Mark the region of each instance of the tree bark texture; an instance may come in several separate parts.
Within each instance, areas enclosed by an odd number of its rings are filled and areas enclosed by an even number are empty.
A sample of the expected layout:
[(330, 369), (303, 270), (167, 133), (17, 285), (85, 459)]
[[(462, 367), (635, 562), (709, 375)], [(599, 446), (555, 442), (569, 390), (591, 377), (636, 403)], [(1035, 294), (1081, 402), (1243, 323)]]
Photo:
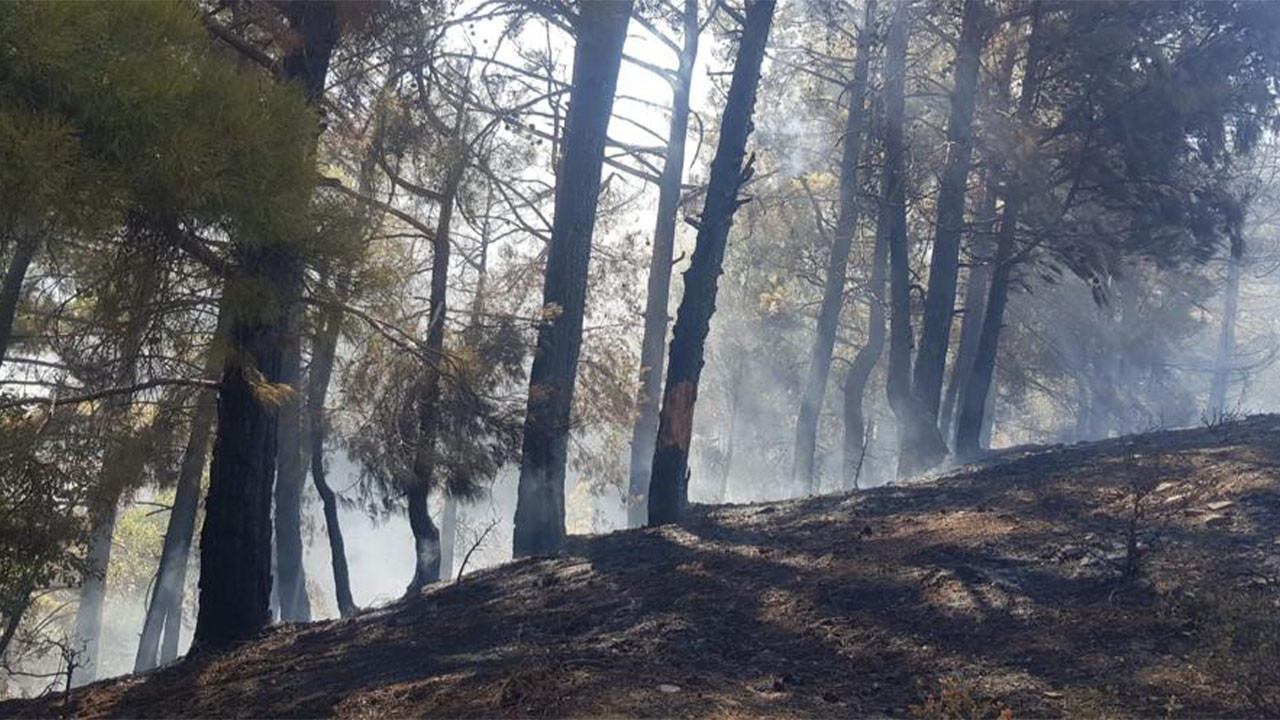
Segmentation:
[(632, 8), (631, 0), (581, 3), (577, 20), (573, 80), (556, 185), (552, 236), (548, 249), (543, 304), (547, 319), (540, 325), (531, 372), (513, 534), (513, 552), (516, 557), (554, 553), (564, 544), (564, 486), (571, 407), (584, 318), (587, 277), (607, 130), (611, 114), (625, 35)]
[(642, 527), (647, 519), (647, 493), (656, 441), (664, 364), (664, 347), (668, 325), (668, 309), (677, 217), (679, 209), (690, 104), (690, 93), (693, 69), (698, 50), (699, 29), (697, 0), (685, 0), (684, 21), (684, 45), (673, 86), (673, 102), (667, 142), (667, 153), (659, 183), (659, 198), (649, 271), (640, 360), (640, 378), (637, 402), (637, 415), (632, 434), (627, 511), (629, 527)]
[(864, 129), (868, 115), (866, 97), (870, 53), (874, 22), (875, 0), (868, 0), (865, 7), (863, 26), (859, 35), (853, 76), (847, 88), (849, 107), (843, 139), (844, 146), (840, 166), (839, 213), (826, 270), (826, 276), (808, 374), (797, 421), (793, 465), (793, 480), (811, 495), (819, 489), (814, 470), (818, 428), (830, 370), (840, 312), (843, 305), (848, 261), (860, 214), (858, 165), (861, 159)]
[(939, 181), (935, 232), (921, 334), (912, 383), (912, 397), (901, 447), (899, 476), (910, 476), (934, 467), (945, 458), (947, 448), (938, 428), (938, 415), (955, 305), (958, 276), (960, 240), (963, 231), (966, 193), (973, 148), (972, 128), (981, 52), (984, 44), (986, 10), (983, 0), (964, 0), (962, 27), (955, 60), (954, 81), (947, 129), (948, 149), (944, 169)]
[(744, 165), (761, 68), (775, 4), (772, 0), (755, 0), (747, 4), (744, 23), (722, 120), (718, 147), (711, 166), (705, 206), (699, 221), (697, 238), (689, 269), (684, 273), (684, 291), (673, 330), (649, 495), (649, 526), (679, 521), (687, 504), (688, 456), (699, 380), (704, 363), (704, 348), (714, 311), (719, 277), (733, 216), (743, 201), (739, 192), (752, 173), (750, 162)]
[[(290, 319), (303, 271), (298, 247), (279, 243), (241, 247), (226, 289), (236, 310), (229, 333), (231, 352), (222, 372), (218, 403), (218, 421), (201, 542), (200, 604), (195, 635), (196, 645), (222, 645), (252, 636), (268, 624), (271, 578), (271, 510), (277, 446), (279, 394), (273, 384), (288, 380), (282, 350), (289, 341)], [(322, 95), (332, 52), (338, 41), (337, 3), (331, 0), (284, 5), (283, 10), (299, 40), (280, 65), (285, 80), (298, 83), (312, 103)]]

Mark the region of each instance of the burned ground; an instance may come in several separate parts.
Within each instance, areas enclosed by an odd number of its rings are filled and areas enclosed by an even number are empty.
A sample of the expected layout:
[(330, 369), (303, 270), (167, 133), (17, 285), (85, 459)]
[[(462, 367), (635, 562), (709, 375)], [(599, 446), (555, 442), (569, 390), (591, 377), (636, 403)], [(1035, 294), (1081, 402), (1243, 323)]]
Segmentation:
[(890, 715), (940, 717), (999, 716), (1272, 716), (1280, 714), (1277, 680), (1280, 675), (1280, 418), (1265, 415), (1237, 423), (1075, 445), (1008, 451), (935, 480), (844, 495), (759, 505), (696, 507), (682, 526), (574, 538), (566, 556), (513, 562), (346, 620), (282, 626), (226, 653), (200, 653), (159, 672), (104, 681), (61, 696), (0, 704), (0, 716), (119, 717), (203, 716), (342, 717), (687, 716), (722, 717)]

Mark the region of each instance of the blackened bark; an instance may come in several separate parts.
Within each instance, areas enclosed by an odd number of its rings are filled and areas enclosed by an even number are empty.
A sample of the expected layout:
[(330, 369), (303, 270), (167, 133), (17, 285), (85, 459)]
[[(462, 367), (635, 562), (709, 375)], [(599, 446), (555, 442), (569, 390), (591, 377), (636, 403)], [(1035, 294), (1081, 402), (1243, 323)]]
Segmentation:
[[(266, 384), (279, 381), (286, 310), (281, 296), (255, 297), (254, 289), (261, 288), (261, 277), (283, 277), (297, 270), (297, 258), (291, 249), (275, 246), (248, 250), (225, 290), (237, 314), (229, 332), (230, 354), (222, 370), (218, 399), (217, 424), (201, 540), (200, 602), (194, 641), (196, 645), (221, 645), (250, 636), (270, 623), (269, 603), (271, 583), (271, 513), (277, 434), (275, 389)], [(258, 313), (241, 309), (253, 305)]]
[(20, 298), (22, 285), (28, 269), (36, 251), (37, 243), (34, 237), (23, 234), (14, 244), (14, 253), (0, 288), (0, 365), (2, 365), (10, 342), (18, 302)]
[[(953, 437), (961, 387), (968, 379), (973, 367), (985, 312), (993, 266), (994, 238), (999, 219), (996, 209), (998, 195), (996, 187), (1000, 177), (996, 159), (992, 155), (983, 177), (983, 200), (980, 209), (975, 213), (978, 227), (970, 240), (970, 265), (966, 284), (960, 335), (940, 414), (939, 425), (944, 438)], [(997, 72), (995, 90), (999, 99), (1008, 103), (1013, 70), (1018, 58), (1018, 43), (1009, 43)]]
[(406, 594), (414, 594), (440, 577), (440, 564), (439, 533), (430, 517), (428, 504), (430, 488), (416, 483), (408, 490), (408, 514), (415, 545), (415, 572)]
[(995, 206), (994, 169), (986, 173), (984, 197), (981, 210), (977, 214), (980, 225), (971, 241), (970, 264), (965, 289), (960, 335), (939, 418), (939, 424), (944, 436), (949, 436), (953, 428), (957, 402), (961, 386), (972, 370), (986, 305), (992, 271), (992, 229), (996, 219)]
[(961, 390), (959, 412), (956, 422), (955, 451), (958, 458), (966, 461), (980, 454), (980, 438), (987, 401), (994, 372), (1004, 311), (1007, 303), (1010, 277), (1013, 268), (1014, 230), (1016, 215), (1013, 201), (1006, 199), (1001, 225), (985, 315), (973, 365), (967, 381)]
[(888, 217), (880, 221), (885, 228), (889, 259), (890, 299), (889, 353), (886, 386), (887, 400), (899, 423), (903, 424), (910, 393), (911, 349), (912, 339), (908, 242), (906, 222), (904, 124), (904, 108), (906, 57), (909, 29), (909, 3), (899, 0), (891, 19), (886, 41), (885, 76), (885, 140), (883, 178), (883, 200), (880, 212)]
[[(344, 541), (339, 518), (336, 494), (327, 482), (324, 461), (325, 423), (324, 407), (336, 354), (336, 349), (342, 321), (342, 311), (338, 308), (328, 308), (324, 314), (324, 319), (314, 345), (307, 399), (312, 478), (322, 503), (331, 555), (331, 563), (339, 612), (342, 617), (349, 617), (357, 611), (352, 595)], [(340, 287), (345, 286), (345, 281), (340, 281)]]
[[(187, 565), (198, 513), (200, 484), (208, 458), (217, 408), (216, 396), (203, 392), (198, 397), (180, 467), (174, 501), (165, 533), (155, 586), (148, 605), (135, 661), (134, 672), (144, 672), (175, 658), (181, 629), (181, 616)], [(210, 379), (216, 378), (222, 359), (222, 348), (225, 344), (230, 312), (225, 303), (220, 303), (217, 324), (210, 347), (206, 352), (204, 376)]]
[(629, 527), (643, 527), (647, 516), (647, 494), (658, 427), (659, 406), (665, 357), (663, 353), (667, 331), (671, 271), (687, 134), (692, 74), (698, 50), (699, 30), (697, 0), (685, 0), (684, 21), (684, 45), (673, 86), (673, 102), (667, 142), (667, 152), (659, 185), (659, 198), (649, 270), (646, 305), (640, 359), (640, 378), (637, 402), (637, 414), (632, 435), (627, 513)]
[(949, 149), (939, 185), (935, 236), (931, 254), (928, 288), (912, 386), (912, 399), (901, 446), (899, 476), (910, 476), (934, 467), (946, 457), (946, 446), (937, 427), (942, 388), (955, 305), (960, 241), (963, 229), (966, 192), (973, 147), (972, 130), (980, 55), (984, 44), (986, 8), (982, 0), (964, 0), (961, 34), (955, 60), (954, 81), (947, 131)]
[(630, 0), (581, 3), (575, 23), (576, 41), (572, 89), (557, 179), (552, 237), (548, 249), (543, 307), (550, 317), (539, 328), (536, 350), (531, 370), (513, 534), (513, 554), (518, 557), (558, 552), (564, 544), (564, 481), (571, 408), (585, 307), (587, 275), (608, 123), (611, 115), (623, 44), (633, 4)]
[[(290, 330), (289, 319), (301, 287), (302, 265), (297, 246), (281, 243), (250, 245), (241, 249), (226, 290), (239, 311), (229, 333), (232, 351), (223, 369), (219, 392), (218, 421), (201, 544), (200, 602), (194, 643), (215, 646), (250, 637), (268, 624), (271, 581), (271, 504), (277, 451), (277, 396), (265, 384), (287, 380), (282, 355)], [(322, 95), (332, 52), (338, 40), (337, 2), (325, 0), (281, 6), (299, 40), (281, 63), (283, 77), (299, 84), (312, 103)]]
[(705, 206), (699, 221), (697, 238), (689, 269), (684, 273), (684, 290), (673, 332), (650, 487), (648, 525), (678, 522), (687, 504), (688, 456), (699, 379), (704, 363), (704, 348), (715, 306), (718, 281), (735, 210), (745, 201), (738, 194), (752, 172), (750, 161), (744, 164), (764, 52), (775, 5), (772, 0), (756, 0), (747, 3), (743, 28), (722, 120), (718, 147), (711, 166)]
[(854, 72), (847, 89), (849, 108), (843, 139), (844, 146), (840, 168), (840, 198), (839, 213), (827, 266), (824, 287), (807, 379), (797, 420), (793, 465), (793, 479), (810, 494), (819, 490), (815, 481), (814, 466), (818, 428), (830, 370), (840, 311), (843, 305), (848, 259), (860, 214), (858, 169), (863, 141), (863, 132), (868, 114), (866, 96), (870, 52), (874, 23), (875, 0), (867, 0), (862, 29), (859, 35)]
[[(958, 458), (969, 459), (980, 453), (982, 436), (989, 431), (990, 388), (993, 380), (1004, 313), (1007, 304), (1010, 281), (1016, 260), (1015, 247), (1018, 218), (1027, 197), (1027, 183), (1019, 180), (1016, 172), (1010, 172), (1004, 183), (1008, 189), (1000, 223), (994, 267), (984, 319), (973, 366), (960, 394), (960, 408), (956, 423), (955, 451)], [(1033, 10), (1031, 35), (1028, 41), (1028, 51), (1016, 116), (1025, 131), (1030, 132), (1039, 84), (1039, 61), (1043, 51), (1043, 39), (1039, 31), (1040, 8), (1038, 2)], [(1025, 163), (1030, 158), (1014, 158)]]
[(1226, 397), (1231, 370), (1234, 363), (1235, 343), (1235, 330), (1238, 312), (1238, 301), (1243, 249), (1243, 241), (1234, 237), (1228, 261), (1228, 271), (1224, 293), (1224, 302), (1222, 322), (1218, 349), (1213, 372), (1209, 404), (1210, 413), (1212, 418), (1222, 418), (1226, 410)]

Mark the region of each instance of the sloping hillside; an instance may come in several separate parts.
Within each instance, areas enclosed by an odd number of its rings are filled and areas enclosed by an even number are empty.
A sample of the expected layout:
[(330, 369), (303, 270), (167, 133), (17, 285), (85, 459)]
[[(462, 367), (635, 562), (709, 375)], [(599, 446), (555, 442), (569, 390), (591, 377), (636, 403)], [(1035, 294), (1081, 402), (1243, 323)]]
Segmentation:
[(1280, 418), (1269, 415), (1230, 425), (1002, 454), (986, 466), (966, 468), (933, 482), (792, 502), (696, 509), (686, 526), (576, 539), (569, 556), (513, 562), (350, 620), (281, 627), (226, 655), (198, 655), (160, 673), (99, 683), (65, 697), (0, 705), (0, 716), (127, 717), (188, 716), (682, 716), (721, 717), (894, 715), (931, 717), (1012, 716), (1280, 716), (1280, 609)]

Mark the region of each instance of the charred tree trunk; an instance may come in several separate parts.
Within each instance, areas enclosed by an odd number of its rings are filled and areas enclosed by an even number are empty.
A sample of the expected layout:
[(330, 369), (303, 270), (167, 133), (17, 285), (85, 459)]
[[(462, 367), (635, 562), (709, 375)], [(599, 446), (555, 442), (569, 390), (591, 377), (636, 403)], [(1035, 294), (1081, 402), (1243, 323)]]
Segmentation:
[(612, 108), (624, 41), (632, 7), (631, 0), (581, 3), (577, 20), (573, 80), (563, 145), (563, 154), (557, 175), (553, 228), (547, 258), (543, 308), (551, 317), (540, 326), (531, 372), (513, 534), (513, 554), (518, 557), (558, 552), (564, 543), (564, 481), (570, 416), (585, 306), (587, 276), (607, 130)]
[(684, 45), (673, 86), (673, 102), (667, 142), (667, 152), (659, 185), (657, 217), (650, 262), (640, 361), (640, 378), (637, 402), (637, 415), (632, 433), (628, 501), (628, 527), (643, 527), (647, 517), (647, 493), (656, 441), (664, 359), (663, 353), (667, 329), (671, 274), (677, 219), (679, 209), (690, 104), (690, 86), (699, 43), (698, 0), (685, 0), (684, 23)]
[[(325, 401), (335, 359), (342, 318), (342, 309), (330, 308), (324, 314), (324, 319), (314, 345), (307, 400), (311, 453), (310, 464), (313, 483), (321, 499), (330, 549), (336, 599), (341, 617), (349, 617), (357, 611), (352, 595), (344, 541), (339, 518), (336, 494), (327, 482), (324, 461), (325, 423)], [(339, 287), (346, 287), (345, 279), (339, 281)]]
[[(875, 0), (868, 0), (865, 7), (863, 26), (859, 36), (853, 77), (848, 86), (849, 110), (843, 139), (844, 145), (840, 168), (840, 208), (827, 267), (824, 287), (807, 379), (797, 421), (793, 465), (793, 480), (811, 495), (818, 490), (814, 470), (818, 428), (830, 370), (840, 311), (843, 305), (848, 259), (859, 218), (859, 189), (858, 166), (861, 156), (864, 129), (868, 115), (866, 99), (869, 59), (874, 22)], [(874, 366), (874, 358), (869, 361)]]
[[(970, 239), (970, 263), (965, 291), (961, 329), (956, 353), (947, 385), (939, 420), (940, 427), (944, 438), (953, 438), (961, 386), (967, 381), (973, 367), (985, 312), (993, 266), (994, 238), (999, 218), (996, 209), (999, 174), (993, 157), (988, 157), (988, 166), (983, 177), (984, 192), (982, 205), (976, 214), (979, 229)], [(1010, 86), (1014, 66), (1018, 58), (1018, 47), (1016, 43), (1009, 43), (996, 76), (996, 90), (999, 98), (1007, 103), (1010, 98)]]
[[(236, 305), (247, 309), (232, 321), (230, 332), (231, 354), (223, 370), (219, 391), (218, 422), (201, 544), (200, 605), (194, 642), (218, 646), (251, 636), (268, 624), (271, 581), (271, 505), (276, 459), (278, 423), (276, 389), (267, 385), (288, 381), (282, 349), (289, 343), (291, 314), (302, 284), (302, 264), (298, 247), (284, 244), (250, 246), (241, 251), (226, 290)], [(312, 102), (322, 95), (331, 55), (338, 40), (337, 4), (331, 0), (284, 5), (284, 12), (300, 40), (280, 65), (285, 79), (298, 83)]]
[(984, 44), (985, 7), (982, 0), (964, 0), (961, 34), (955, 60), (954, 81), (947, 132), (948, 138), (947, 158), (939, 184), (935, 236), (932, 250), (927, 294), (912, 384), (912, 401), (901, 443), (899, 476), (911, 476), (936, 466), (946, 457), (947, 447), (938, 429), (938, 414), (955, 305), (960, 241), (963, 230), (966, 192), (973, 147), (972, 128), (981, 51)]
[(972, 371), (986, 306), (992, 272), (992, 254), (994, 247), (991, 230), (996, 220), (995, 202), (997, 197), (994, 186), (995, 172), (990, 170), (986, 174), (983, 204), (978, 216), (982, 225), (971, 241), (970, 264), (964, 295), (960, 335), (940, 414), (939, 425), (945, 437), (952, 435), (957, 403), (961, 386)]
[(277, 433), (275, 388), (268, 383), (279, 382), (286, 310), (280, 297), (269, 298), (266, 307), (251, 299), (259, 276), (280, 277), (297, 271), (297, 256), (290, 248), (256, 248), (246, 253), (226, 288), (233, 307), (244, 308), (252, 303), (261, 307), (259, 319), (238, 310), (229, 332), (230, 354), (222, 370), (217, 407), (217, 431), (213, 449), (204, 525), (201, 532), (200, 598), (194, 642), (199, 645), (220, 645), (248, 637), (270, 623), (269, 603), (271, 583), (271, 503), (275, 466)]
[(14, 244), (14, 253), (0, 288), (0, 365), (2, 365), (10, 343), (12, 330), (22, 286), (28, 269), (37, 249), (37, 242), (31, 235), (22, 234)]
[(1238, 312), (1238, 302), (1243, 250), (1243, 241), (1237, 237), (1233, 239), (1231, 250), (1228, 260), (1228, 270), (1224, 295), (1223, 317), (1218, 349), (1213, 372), (1209, 404), (1210, 413), (1212, 418), (1222, 418), (1226, 412), (1226, 396), (1235, 353), (1235, 331)]
[[(1011, 278), (1015, 263), (1015, 244), (1018, 219), (1027, 194), (1025, 183), (1020, 183), (1013, 172), (1006, 180), (1008, 190), (998, 232), (997, 247), (987, 304), (973, 367), (960, 395), (960, 408), (956, 423), (955, 452), (962, 459), (969, 459), (980, 453), (982, 436), (989, 431), (989, 398)], [(1032, 27), (1016, 116), (1023, 126), (1030, 129), (1039, 83), (1039, 58), (1043, 51), (1039, 27), (1040, 8), (1037, 3), (1032, 18)]]
[(987, 402), (994, 373), (1000, 335), (1013, 265), (1012, 261), (1016, 212), (1012, 212), (1014, 203), (1007, 200), (1003, 214), (986, 309), (973, 366), (966, 382), (960, 392), (959, 413), (956, 422), (955, 451), (958, 458), (966, 460), (976, 457), (981, 452), (980, 441)]
[(744, 164), (764, 52), (775, 5), (772, 0), (754, 0), (747, 3), (743, 27), (721, 125), (719, 143), (711, 167), (705, 206), (699, 222), (696, 244), (689, 269), (684, 273), (684, 292), (675, 323), (660, 418), (649, 496), (649, 526), (679, 521), (687, 504), (688, 456), (698, 385), (704, 361), (704, 348), (715, 306), (718, 278), (721, 273), (726, 244), (736, 209), (744, 202), (739, 192), (752, 173), (751, 161)]
[[(147, 609), (134, 667), (134, 672), (143, 672), (175, 659), (181, 628), (181, 616), (187, 565), (198, 512), (201, 479), (207, 463), (217, 406), (215, 396), (205, 393), (198, 397), (180, 467), (174, 502), (165, 533), (156, 581)], [(221, 347), (225, 342), (230, 312), (225, 303), (221, 303), (211, 346), (206, 353), (205, 378), (216, 378), (222, 359)]]
[(912, 329), (911, 324), (909, 256), (906, 220), (904, 125), (904, 109), (906, 58), (909, 29), (909, 3), (899, 1), (892, 16), (887, 36), (884, 76), (885, 126), (882, 217), (880, 224), (884, 227), (889, 258), (890, 308), (889, 353), (886, 384), (887, 400), (900, 426), (904, 423), (910, 391)]

